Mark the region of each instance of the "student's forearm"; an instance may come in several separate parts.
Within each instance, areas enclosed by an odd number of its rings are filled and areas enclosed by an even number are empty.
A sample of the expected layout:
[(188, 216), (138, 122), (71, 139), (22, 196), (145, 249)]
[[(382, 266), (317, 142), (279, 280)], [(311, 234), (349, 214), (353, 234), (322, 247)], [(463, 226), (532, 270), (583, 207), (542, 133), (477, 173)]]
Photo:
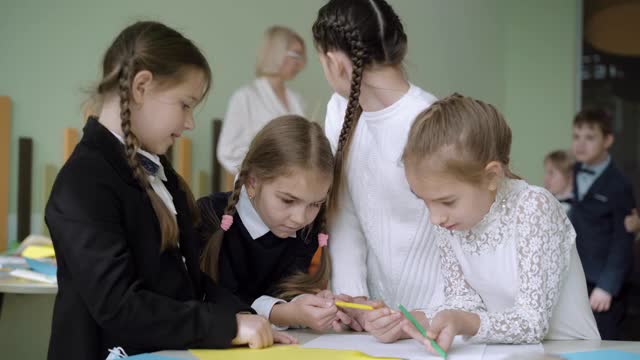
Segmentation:
[(299, 325), (299, 321), (297, 317), (297, 313), (295, 310), (295, 305), (292, 303), (279, 303), (274, 305), (272, 309), (269, 317), (269, 321), (273, 324), (280, 327), (286, 327), (295, 326)]
[(461, 326), (460, 327), (460, 335), (470, 336), (474, 336), (477, 334), (480, 327), (480, 318), (477, 314), (465, 311), (460, 311), (459, 317)]

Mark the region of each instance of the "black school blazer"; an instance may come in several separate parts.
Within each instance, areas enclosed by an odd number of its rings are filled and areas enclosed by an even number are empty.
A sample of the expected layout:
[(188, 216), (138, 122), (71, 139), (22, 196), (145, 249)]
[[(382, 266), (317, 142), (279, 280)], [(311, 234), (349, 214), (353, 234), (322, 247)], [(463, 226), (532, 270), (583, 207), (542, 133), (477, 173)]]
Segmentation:
[(55, 302), (48, 356), (50, 360), (73, 360), (106, 359), (108, 348), (122, 346), (129, 355), (165, 349), (184, 349), (198, 347), (216, 348), (229, 346), (237, 331), (235, 313), (252, 310), (228, 292), (214, 285), (199, 269), (199, 252), (186, 195), (178, 186), (176, 173), (163, 158), (163, 164), (168, 180), (165, 184), (171, 194), (178, 213), (177, 220), (180, 231), (180, 248), (160, 253), (160, 228), (148, 196), (135, 180), (124, 156), (124, 148), (117, 138), (94, 118), (90, 118), (84, 128), (83, 137), (56, 178), (45, 212), (45, 219), (50, 231), (57, 257), (59, 290)]

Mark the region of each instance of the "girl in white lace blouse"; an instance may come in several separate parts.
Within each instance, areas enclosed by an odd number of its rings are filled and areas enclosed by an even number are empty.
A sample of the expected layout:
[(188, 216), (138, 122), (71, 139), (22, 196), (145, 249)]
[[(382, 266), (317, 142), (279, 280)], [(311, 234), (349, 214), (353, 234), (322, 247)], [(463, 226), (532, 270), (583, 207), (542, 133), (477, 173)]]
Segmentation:
[[(419, 115), (412, 126), (403, 156), (406, 176), (413, 192), (426, 203), (430, 211), (430, 220), (438, 229), (442, 271), (445, 285), (445, 303), (431, 319), (427, 332), (446, 352), (456, 335), (470, 336), (475, 341), (491, 343), (537, 343), (544, 339), (600, 339), (589, 304), (584, 274), (575, 246), (575, 233), (560, 204), (548, 191), (528, 184), (511, 173), (508, 166), (511, 141), (511, 131), (502, 116), (493, 106), (474, 99), (455, 94), (434, 104)], [(430, 344), (410, 324), (406, 324), (404, 330), (432, 351)]]

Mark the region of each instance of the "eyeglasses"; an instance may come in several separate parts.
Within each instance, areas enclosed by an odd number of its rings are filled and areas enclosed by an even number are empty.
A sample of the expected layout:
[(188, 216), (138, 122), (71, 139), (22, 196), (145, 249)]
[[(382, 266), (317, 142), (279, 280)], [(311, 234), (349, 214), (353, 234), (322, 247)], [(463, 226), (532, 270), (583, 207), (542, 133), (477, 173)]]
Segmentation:
[(305, 59), (304, 55), (298, 52), (292, 50), (288, 50), (286, 53), (286, 56), (294, 59), (298, 61), (305, 61)]

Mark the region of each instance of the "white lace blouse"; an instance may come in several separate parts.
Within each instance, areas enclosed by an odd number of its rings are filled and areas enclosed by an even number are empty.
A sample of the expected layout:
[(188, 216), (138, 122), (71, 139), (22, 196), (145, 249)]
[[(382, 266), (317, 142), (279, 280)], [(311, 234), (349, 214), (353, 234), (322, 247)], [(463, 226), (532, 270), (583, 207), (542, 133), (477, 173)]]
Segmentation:
[(558, 201), (544, 189), (529, 185), (525, 181), (508, 179), (501, 183), (494, 203), (481, 222), (468, 231), (450, 231), (439, 227), (441, 257), (445, 288), (445, 303), (440, 309), (458, 309), (477, 313), (481, 321), (479, 331), (472, 339), (476, 341), (494, 343), (537, 343), (543, 339), (600, 339), (594, 318), (589, 304), (584, 273), (575, 246), (575, 231)]

